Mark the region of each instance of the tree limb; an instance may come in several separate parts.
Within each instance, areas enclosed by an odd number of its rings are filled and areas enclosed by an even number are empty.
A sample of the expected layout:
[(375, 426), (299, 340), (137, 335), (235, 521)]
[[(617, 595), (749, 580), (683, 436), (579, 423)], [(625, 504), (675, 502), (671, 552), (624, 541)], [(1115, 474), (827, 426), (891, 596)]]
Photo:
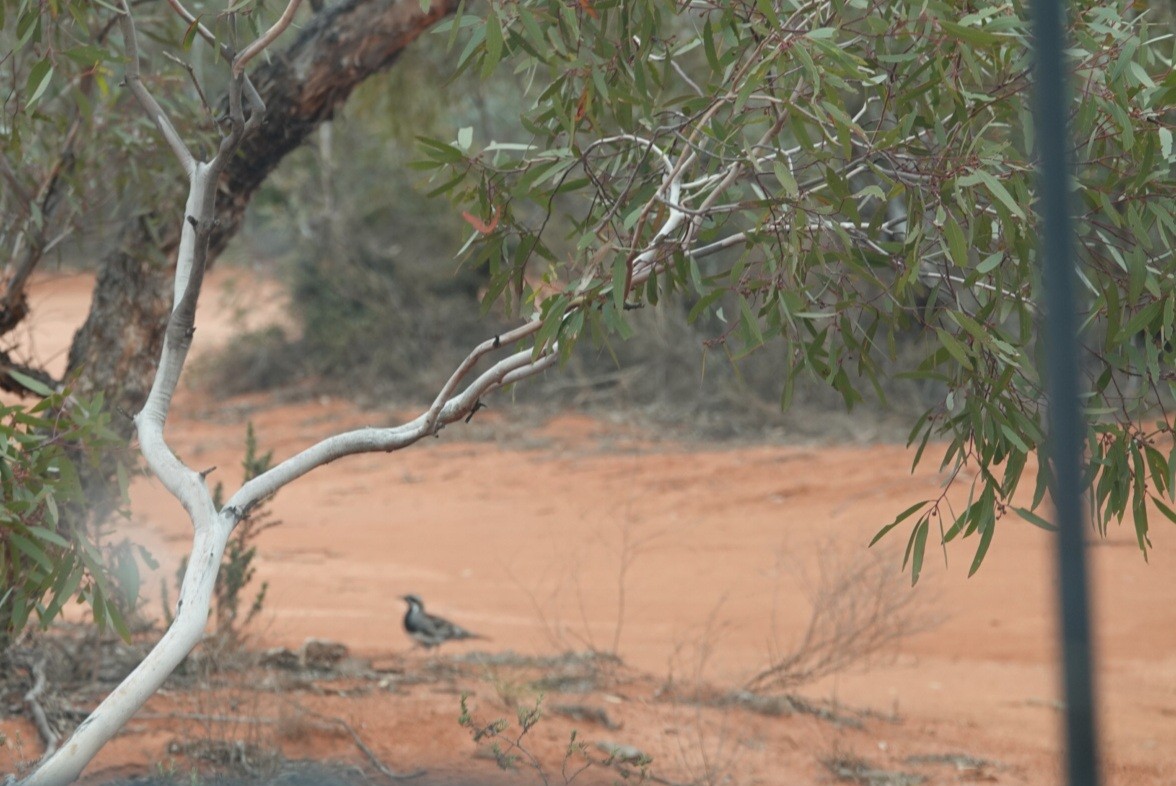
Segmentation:
[(128, 61), (124, 78), (125, 83), (169, 145), (179, 161), (185, 174), (191, 176), (195, 163), (195, 159), (176, 131), (162, 108), (149, 93), (141, 81), (137, 37), (127, 0), (123, 0), (119, 23), (123, 33)]
[[(422, 12), (420, 0), (343, 0), (312, 16), (287, 49), (250, 72), (250, 80), (243, 84), (245, 105), (266, 105), (265, 121), (242, 142), (239, 154), (226, 161), (218, 186), (218, 198), (210, 232), (207, 261), (212, 264), (238, 230), (251, 196), (281, 161), (336, 111), (363, 80), (390, 67), (402, 50), (429, 27), (455, 10), (458, 0), (435, 0)], [(157, 230), (162, 217), (152, 209), (131, 216), (118, 234), (120, 241), (102, 260), (90, 314), (71, 345), (68, 368), (77, 378), (74, 391), (83, 396), (103, 391), (110, 406), (136, 412), (145, 400), (160, 352), (169, 308), (168, 289), (176, 286), (168, 263), (180, 244), (181, 227), (170, 221)], [(189, 24), (196, 19), (176, 0), (168, 1)], [(220, 100), (221, 111), (228, 111), (228, 96)], [(211, 33), (202, 28), (198, 33), (211, 39)]]
[(463, 418), (472, 411), (481, 397), (494, 390), (540, 373), (554, 365), (559, 360), (553, 349), (537, 359), (532, 359), (532, 350), (525, 349), (501, 360), (477, 378), (460, 393), (449, 398), (444, 402), (435, 418), (430, 417), (431, 409), (411, 421), (393, 428), (363, 428), (326, 438), (266, 471), (244, 484), (229, 500), (224, 508), (241, 517), (259, 501), (275, 493), (285, 485), (316, 468), (346, 456), (369, 452), (390, 452), (402, 449), (437, 431), (439, 425), (443, 426)]

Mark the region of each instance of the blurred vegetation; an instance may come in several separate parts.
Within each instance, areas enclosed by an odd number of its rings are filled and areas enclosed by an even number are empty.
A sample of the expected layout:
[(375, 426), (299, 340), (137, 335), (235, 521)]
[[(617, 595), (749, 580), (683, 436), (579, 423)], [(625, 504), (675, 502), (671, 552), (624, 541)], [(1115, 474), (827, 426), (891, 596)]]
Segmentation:
[[(1041, 472), (1028, 510), (1008, 506), (1029, 459), (1042, 448), (1044, 399), (1038, 367), (1034, 134), (1030, 103), (1031, 32), (1024, 7), (983, 0), (962, 11), (946, 3), (833, 0), (827, 4), (520, 0), (461, 13), (418, 42), (388, 75), (365, 84), (310, 146), (289, 157), (252, 205), (249, 233), (234, 246), (237, 258), (272, 263), (289, 283), (296, 330), (269, 329), (240, 341), (206, 373), (211, 387), (226, 394), (296, 383), (372, 401), (428, 400), (472, 345), (520, 319), (535, 319), (534, 357), (559, 352), (565, 368), (515, 391), (520, 402), (642, 412), (662, 422), (687, 422), (712, 435), (778, 423), (794, 435), (848, 438), (907, 435), (913, 444), (947, 443), (942, 465), (970, 486), (970, 503), (961, 514), (938, 496), (908, 510), (890, 525), (913, 521), (907, 552), (916, 574), (934, 522), (951, 520), (941, 540), (977, 536), (976, 569), (1000, 518), (1012, 510), (1037, 526), (1050, 477)], [(1072, 103), (1086, 338), (1091, 500), (1101, 528), (1129, 516), (1146, 555), (1149, 509), (1174, 520), (1173, 338), (1176, 322), (1173, 98), (1176, 94), (1170, 3), (1083, 1), (1070, 14), (1076, 83)], [(8, 0), (0, 33), (19, 106), (4, 124), (0, 240), (13, 257), (59, 253), (82, 259), (102, 237), (106, 216), (140, 210), (162, 178), (148, 121), (122, 108), (110, 19), (80, 0), (60, 5), (60, 24), (32, 0)], [(194, 56), (192, 80), (180, 70), (155, 71), (160, 94), (208, 140), (218, 132), (193, 91), (204, 65)], [(161, 6), (142, 9), (156, 47), (182, 50), (183, 27)], [(676, 203), (662, 193), (667, 171), (653, 150), (691, 173)], [(20, 304), (3, 303), (0, 324), (20, 313)], [(73, 186), (54, 198), (59, 177)]]
[[(156, 567), (149, 552), (113, 535), (124, 505), (129, 463), (125, 444), (111, 432), (101, 399), (82, 403), (66, 391), (54, 392), (31, 378), (25, 382), (45, 396), (33, 406), (0, 403), (0, 549), (0, 652), (7, 650), (33, 623), (43, 628), (60, 616), (69, 602), (86, 603), (99, 630), (110, 626), (126, 639), (130, 634), (126, 621), (137, 600), (140, 581), (139, 562)], [(119, 510), (103, 510), (83, 489), (80, 475), (87, 465), (102, 461), (115, 462), (121, 489)]]
[[(1009, 513), (1048, 529), (1039, 512), (1052, 479), (1044, 461), (1027, 507), (1013, 502), (1028, 463), (1044, 447), (1044, 391), (1040, 374), (1038, 252), (1030, 23), (1023, 8), (981, 1), (962, 15), (950, 4), (833, 1), (828, 7), (785, 3), (584, 2), (573, 8), (553, 0), (528, 0), (458, 15), (438, 26), (454, 45), (445, 51), (434, 35), (397, 74), (400, 83), (375, 84), (289, 176), (284, 214), (301, 239), (287, 254), (303, 332), (287, 341), (302, 376), (362, 396), (428, 397), (465, 351), (496, 329), (474, 319), (477, 292), (492, 318), (529, 320), (532, 358), (558, 353), (565, 366), (556, 380), (526, 385), (519, 398), (562, 404), (642, 407), (699, 424), (709, 412), (729, 428), (743, 410), (760, 431), (780, 403), (806, 424), (828, 427), (825, 404), (853, 411), (852, 434), (896, 404), (912, 445), (946, 444), (941, 464), (969, 491), (966, 509), (952, 510), (945, 491), (902, 512), (878, 536), (911, 519), (906, 559), (917, 579), (931, 530), (947, 520), (940, 540), (976, 538), (972, 572), (982, 563), (999, 520)], [(1172, 352), (1176, 299), (1172, 238), (1176, 233), (1173, 42), (1169, 10), (1123, 3), (1076, 3), (1069, 18), (1075, 81), (1072, 97), (1078, 245), (1081, 262), (1090, 460), (1087, 482), (1099, 528), (1130, 518), (1143, 554), (1149, 549), (1149, 509), (1173, 520)], [(421, 84), (429, 84), (436, 104), (409, 123)], [(432, 177), (412, 184), (401, 171), (411, 160)], [(443, 89), (427, 76), (454, 70), (461, 74)], [(406, 153), (405, 126), (420, 136), (417, 154)], [(444, 261), (456, 253), (467, 265), (457, 278)], [(427, 200), (446, 193), (447, 207)]]
[[(228, 254), (239, 263), (273, 265), (277, 275), (288, 282), (296, 330), (268, 327), (247, 335), (197, 367), (201, 384), (223, 396), (299, 385), (349, 396), (364, 403), (428, 401), (473, 345), (512, 324), (506, 305), (482, 306), (488, 273), (451, 262), (474, 229), (412, 166), (419, 157), (415, 136), (457, 137), (463, 128), (477, 127), (480, 138), (503, 139), (522, 135), (518, 112), (524, 90), (517, 75), (498, 73), (485, 82), (468, 73), (445, 82), (452, 54), (428, 44), (407, 51), (394, 70), (365, 84), (313, 145), (292, 154), (253, 202), (245, 232)], [(515, 404), (549, 411), (572, 407), (598, 413), (620, 413), (709, 438), (760, 434), (772, 427), (791, 438), (852, 440), (901, 439), (936, 387), (898, 378), (886, 381), (886, 401), (869, 401), (846, 415), (843, 397), (817, 381), (800, 380), (790, 409), (780, 408), (783, 345), (737, 359), (707, 341), (723, 329), (715, 317), (690, 322), (687, 317), (694, 300), (682, 299), (632, 314), (633, 336), (627, 340), (582, 342), (561, 371), (514, 388)], [(568, 231), (567, 221), (553, 216), (553, 235)]]

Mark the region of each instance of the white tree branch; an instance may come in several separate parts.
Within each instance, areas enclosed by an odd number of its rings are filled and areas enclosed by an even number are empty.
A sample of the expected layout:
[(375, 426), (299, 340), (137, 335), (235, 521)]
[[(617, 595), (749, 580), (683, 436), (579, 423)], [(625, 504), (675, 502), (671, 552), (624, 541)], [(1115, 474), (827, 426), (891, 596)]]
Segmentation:
[(156, 125), (178, 159), (185, 174), (191, 176), (195, 163), (195, 159), (174, 128), (163, 109), (147, 90), (141, 80), (137, 36), (134, 23), (126, 0), (123, 0), (119, 23), (124, 36), (128, 62), (124, 79), (127, 85), (148, 116)]
[(194, 520), (205, 524), (197, 527), (192, 553), (182, 586), (176, 617), (162, 638), (144, 659), (51, 756), (22, 782), (22, 786), (64, 786), (74, 782), (103, 745), (120, 729), (161, 685), (203, 636), (217, 571), (222, 557), (228, 530), (223, 519), (220, 527), (215, 526), (217, 519), (210, 502), (206, 508), (192, 512)]
[[(260, 123), (264, 106), (252, 84), (240, 73), (230, 83), (230, 128), (215, 157), (209, 164), (196, 161), (142, 81), (135, 28), (126, 0), (119, 21), (125, 36), (128, 56), (126, 84), (172, 148), (190, 181), (177, 258), (173, 301), (160, 362), (144, 407), (135, 417), (141, 450), (149, 467), (189, 513), (194, 527), (193, 548), (182, 585), (174, 622), (145, 658), (75, 731), (66, 744), (50, 756), (23, 782), (28, 786), (63, 786), (76, 780), (92, 758), (160, 686), (203, 636), (217, 575), (229, 535), (239, 518), (229, 511), (217, 512), (202, 476), (185, 465), (169, 447), (162, 432), (193, 337), (196, 306), (203, 281), (208, 241), (213, 219), (218, 176), (246, 134)], [(250, 108), (249, 118), (245, 116), (243, 100)]]
[[(437, 432), (439, 427), (462, 418), (474, 410), (480, 398), (498, 388), (535, 375), (549, 368), (557, 362), (556, 346), (534, 361), (530, 349), (517, 352), (501, 360), (483, 373), (460, 393), (445, 399), (434, 415), (434, 406), (408, 423), (392, 428), (364, 428), (329, 437), (293, 456), (244, 484), (227, 502), (224, 510), (236, 516), (245, 515), (251, 507), (292, 481), (316, 468), (348, 455), (370, 452), (392, 452), (401, 449)], [(511, 332), (533, 332), (538, 329), (538, 323), (529, 323)], [(473, 357), (488, 344), (502, 343), (493, 339), (478, 346), (469, 357)], [(468, 357), (459, 367), (467, 373), (474, 367)]]
[(462, 379), (464, 379), (483, 356), (505, 345), (513, 344), (537, 332), (542, 324), (537, 318), (521, 326), (482, 342), (470, 352), (449, 378), (424, 416), (427, 429), (431, 430), (435, 428), (441, 413)]

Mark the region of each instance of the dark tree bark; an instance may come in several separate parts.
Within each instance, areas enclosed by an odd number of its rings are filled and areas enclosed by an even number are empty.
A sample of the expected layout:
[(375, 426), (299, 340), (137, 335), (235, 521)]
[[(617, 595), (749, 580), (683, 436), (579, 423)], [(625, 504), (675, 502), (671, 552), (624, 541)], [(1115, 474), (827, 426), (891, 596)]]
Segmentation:
[[(249, 138), (222, 178), (217, 207), (218, 226), (211, 238), (208, 260), (210, 264), (238, 231), (252, 195), (286, 155), (303, 143), (320, 124), (330, 119), (355, 88), (367, 78), (388, 68), (410, 42), (457, 7), (457, 0), (433, 0), (427, 12), (422, 12), (420, 0), (346, 0), (316, 13), (285, 52), (253, 71), (250, 76), (268, 108), (261, 129)], [(73, 389), (83, 395), (104, 391), (109, 406), (133, 414), (145, 400), (160, 354), (171, 297), (171, 274), (179, 235), (183, 194), (178, 189), (171, 209), (127, 220), (117, 247), (103, 257), (89, 316), (74, 338), (69, 357), (69, 373), (77, 378)], [(115, 425), (129, 435), (131, 424), (127, 418), (117, 418)]]

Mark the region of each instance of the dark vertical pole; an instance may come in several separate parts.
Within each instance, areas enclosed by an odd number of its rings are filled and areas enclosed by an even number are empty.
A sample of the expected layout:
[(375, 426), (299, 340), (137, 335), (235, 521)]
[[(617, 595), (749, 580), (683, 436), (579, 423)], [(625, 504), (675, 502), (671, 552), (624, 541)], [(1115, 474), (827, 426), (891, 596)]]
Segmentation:
[(1049, 412), (1049, 446), (1055, 482), (1053, 497), (1058, 521), (1057, 556), (1066, 715), (1067, 766), (1070, 786), (1096, 786), (1099, 781), (1087, 575), (1083, 538), (1085, 528), (1080, 487), (1081, 463), (1085, 431), (1078, 399), (1078, 358), (1075, 309), (1071, 205), (1066, 120), (1069, 106), (1064, 67), (1064, 12), (1062, 0), (1033, 0), (1036, 71), (1035, 107), (1044, 264), (1045, 366)]

